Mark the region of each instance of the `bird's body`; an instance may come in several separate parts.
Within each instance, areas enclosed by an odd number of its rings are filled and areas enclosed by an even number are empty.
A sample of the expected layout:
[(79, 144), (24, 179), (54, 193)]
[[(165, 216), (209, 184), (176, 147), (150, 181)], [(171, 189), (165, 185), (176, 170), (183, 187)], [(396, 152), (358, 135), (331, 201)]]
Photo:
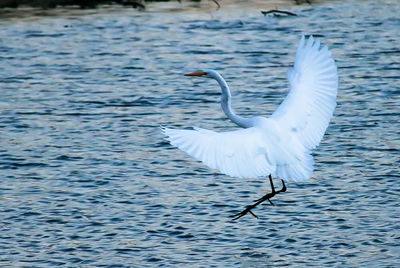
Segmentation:
[(309, 179), (313, 171), (313, 160), (311, 152), (320, 142), (325, 132), (336, 105), (338, 81), (336, 66), (327, 47), (320, 48), (320, 44), (311, 37), (307, 41), (302, 36), (296, 55), (295, 66), (288, 71), (288, 78), (291, 88), (288, 95), (273, 114), (268, 118), (259, 116), (251, 118), (244, 118), (237, 115), (231, 110), (231, 96), (228, 85), (219, 73), (213, 70), (188, 74), (188, 76), (202, 76), (214, 79), (218, 82), (222, 90), (221, 101), (222, 108), (228, 118), (243, 129), (220, 133), (209, 130), (198, 128), (191, 130), (184, 130), (163, 128), (163, 132), (171, 143), (211, 168), (233, 177), (249, 178), (267, 176), (278, 177), (285, 181), (301, 181)]

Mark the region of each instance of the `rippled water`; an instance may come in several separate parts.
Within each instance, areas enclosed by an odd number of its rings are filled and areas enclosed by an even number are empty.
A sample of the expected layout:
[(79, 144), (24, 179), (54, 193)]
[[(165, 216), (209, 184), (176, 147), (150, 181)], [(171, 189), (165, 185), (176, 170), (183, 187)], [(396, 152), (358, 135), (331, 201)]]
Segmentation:
[[(4, 13), (0, 25), (0, 89), (0, 262), (1, 266), (48, 267), (60, 266), (77, 267), (270, 267), (280, 266), (317, 267), (394, 267), (400, 264), (399, 154), (400, 146), (399, 110), (400, 104), (400, 4), (395, 1), (330, 2), (318, 5), (289, 7), (298, 17), (261, 16), (261, 8), (239, 3), (239, 8), (223, 8), (218, 11), (187, 6), (180, 12), (178, 3), (155, 5), (146, 12), (116, 7), (88, 10), (37, 11), (23, 18)], [(233, 91), (233, 104), (238, 113), (246, 116), (270, 114), (285, 96), (287, 88), (286, 71), (293, 61), (296, 47), (301, 34), (314, 34), (330, 47), (339, 67), (340, 85), (337, 110), (323, 142), (315, 152), (316, 165), (312, 180), (288, 184), (288, 192), (275, 198), (275, 206), (263, 205), (255, 210), (258, 220), (249, 215), (234, 223), (227, 217), (238, 212), (270, 188), (267, 180), (230, 178), (212, 171), (163, 141), (158, 125), (181, 127), (199, 126), (219, 131), (236, 128), (224, 116), (219, 107), (219, 89), (214, 81), (182, 77), (183, 72), (215, 67), (225, 76)]]

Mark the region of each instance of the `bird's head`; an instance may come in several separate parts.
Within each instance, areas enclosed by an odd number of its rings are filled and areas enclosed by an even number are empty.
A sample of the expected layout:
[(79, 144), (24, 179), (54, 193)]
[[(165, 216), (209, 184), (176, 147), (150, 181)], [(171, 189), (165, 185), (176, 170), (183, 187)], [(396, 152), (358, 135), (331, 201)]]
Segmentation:
[(185, 76), (198, 77), (202, 77), (216, 79), (216, 78), (218, 74), (215, 70), (210, 70), (212, 69), (208, 70), (207, 70), (185, 74)]

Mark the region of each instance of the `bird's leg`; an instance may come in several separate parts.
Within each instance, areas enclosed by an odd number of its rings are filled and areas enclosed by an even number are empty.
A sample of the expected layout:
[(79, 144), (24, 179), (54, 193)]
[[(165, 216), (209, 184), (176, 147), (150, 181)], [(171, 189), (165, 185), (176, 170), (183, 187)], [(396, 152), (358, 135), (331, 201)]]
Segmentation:
[(236, 220), (244, 216), (248, 213), (252, 214), (255, 218), (258, 218), (251, 210), (263, 202), (267, 200), (273, 205), (274, 204), (270, 201), (270, 197), (271, 198), (277, 194), (282, 193), (280, 192), (285, 192), (287, 189), (283, 180), (281, 180), (283, 185), (281, 189), (281, 190), (276, 191), (273, 184), (271, 174), (269, 177), (271, 185), (271, 188), (272, 192), (265, 195), (259, 199), (255, 201), (255, 203), (246, 207), (243, 211), (237, 214), (230, 216), (234, 218), (231, 220)]
[[(271, 175), (269, 175), (269, 178), (271, 187), (271, 191), (273, 191), (270, 193), (276, 193), (273, 182)], [(270, 199), (267, 199), (271, 205), (274, 205)], [(263, 197), (260, 198), (256, 200), (253, 201), (256, 202), (260, 201)]]
[(284, 180), (280, 180), (282, 181), (282, 189), (277, 192), (277, 193), (286, 192), (287, 188), (286, 188)]

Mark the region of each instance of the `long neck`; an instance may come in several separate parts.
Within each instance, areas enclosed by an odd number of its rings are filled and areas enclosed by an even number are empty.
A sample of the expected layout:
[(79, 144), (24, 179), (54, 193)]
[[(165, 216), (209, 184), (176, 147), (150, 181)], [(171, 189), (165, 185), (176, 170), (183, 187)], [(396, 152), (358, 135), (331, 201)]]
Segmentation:
[(221, 101), (221, 106), (224, 112), (230, 120), (241, 127), (246, 128), (248, 128), (252, 126), (251, 119), (241, 117), (241, 116), (236, 115), (233, 111), (231, 107), (231, 94), (228, 86), (226, 82), (221, 75), (215, 72), (215, 78), (219, 84), (221, 88), (222, 92)]

